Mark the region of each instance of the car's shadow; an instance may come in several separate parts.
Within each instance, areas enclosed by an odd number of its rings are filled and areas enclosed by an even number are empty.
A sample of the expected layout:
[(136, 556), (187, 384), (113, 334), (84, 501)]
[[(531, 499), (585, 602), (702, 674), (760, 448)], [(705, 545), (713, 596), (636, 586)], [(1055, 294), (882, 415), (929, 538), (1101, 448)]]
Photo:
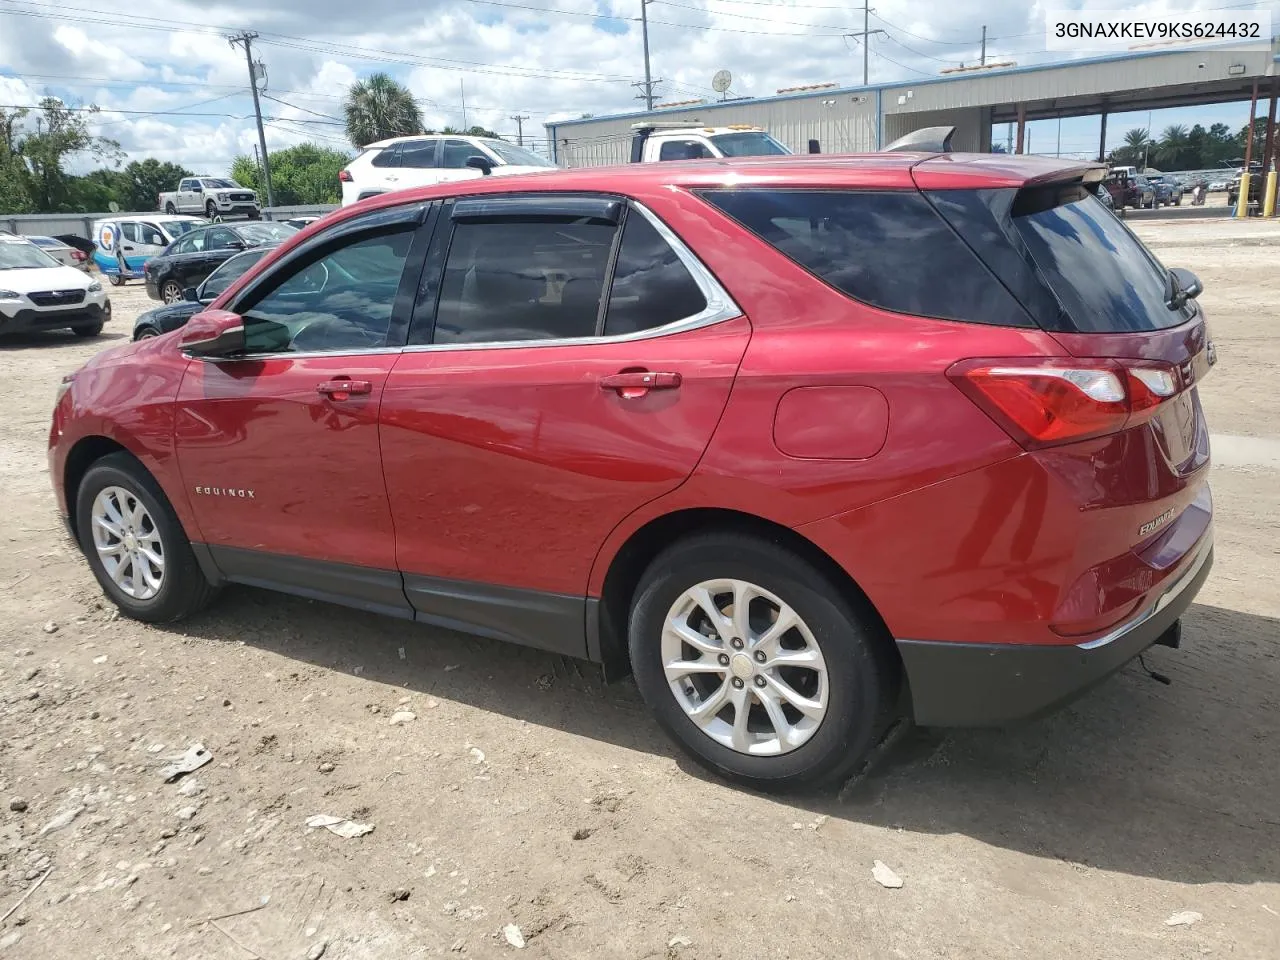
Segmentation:
[[(1280, 881), (1280, 659), (1280, 620), (1196, 604), (1184, 618), (1183, 650), (1153, 649), (1146, 662), (1173, 680), (1168, 686), (1150, 679), (1136, 663), (1068, 709), (1041, 721), (1010, 730), (914, 731), (887, 754), (879, 768), (842, 789), (784, 798), (798, 808), (836, 818), (927, 833), (960, 833), (1003, 848), (1124, 873), (1187, 883)], [(184, 625), (185, 632), (209, 638), (236, 640), (304, 662), (413, 690), (633, 749), (674, 756), (674, 749), (651, 720), (632, 682), (604, 685), (592, 665), (491, 641), (244, 588), (232, 588), (223, 597), (215, 613)], [(680, 766), (694, 776), (707, 776), (681, 757)]]
[(68, 329), (60, 330), (32, 331), (10, 334), (0, 334), (0, 349), (10, 350), (33, 349), (44, 349), (77, 344), (106, 346), (117, 341), (128, 341), (132, 332), (105, 331), (93, 337), (79, 337)]

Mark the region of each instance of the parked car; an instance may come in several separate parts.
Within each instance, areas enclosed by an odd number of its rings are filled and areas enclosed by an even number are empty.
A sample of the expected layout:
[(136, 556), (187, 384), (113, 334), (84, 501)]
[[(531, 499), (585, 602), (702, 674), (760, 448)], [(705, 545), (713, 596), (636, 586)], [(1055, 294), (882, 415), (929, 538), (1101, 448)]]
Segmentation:
[(1184, 192), (1181, 182), (1169, 176), (1157, 176), (1148, 178), (1155, 192), (1154, 202), (1155, 206), (1170, 205), (1180, 206)]
[(1145, 176), (1139, 175), (1134, 178), (1134, 183), (1136, 190), (1139, 205), (1145, 209), (1151, 209), (1155, 207), (1156, 203), (1156, 193), (1155, 188), (1151, 181)]
[(728, 157), (790, 155), (791, 151), (767, 133), (763, 127), (745, 124), (714, 127), (691, 121), (663, 123), (645, 121), (632, 125), (631, 162), (640, 163)]
[(146, 289), (149, 296), (169, 304), (183, 299), (185, 288), (197, 286), (225, 261), (248, 248), (266, 244), (276, 244), (296, 233), (296, 229), (283, 223), (265, 222), (217, 224), (193, 230), (166, 248), (162, 254), (148, 261), (145, 268)]
[(98, 336), (111, 315), (111, 306), (102, 284), (79, 270), (61, 263), (28, 239), (0, 230), (0, 334), (68, 328), (81, 337)]
[(1207, 189), (1208, 192), (1222, 192), (1228, 190), (1229, 181), (1225, 179), (1216, 179), (1209, 181)]
[[(1261, 175), (1262, 163), (1252, 163), (1249, 168), (1251, 174), (1249, 187), (1248, 204), (1255, 205), (1260, 203), (1264, 179)], [(1243, 170), (1243, 165), (1235, 174), (1227, 185), (1227, 206), (1233, 208), (1237, 205), (1239, 197)]]
[(92, 226), (95, 248), (92, 257), (94, 265), (115, 286), (121, 286), (129, 280), (143, 277), (144, 267), (148, 261), (190, 230), (204, 226), (205, 222), (194, 217), (160, 215), (142, 216), (119, 216), (97, 221)]
[(132, 340), (141, 340), (167, 333), (184, 325), (191, 317), (205, 309), (213, 300), (275, 247), (275, 242), (258, 246), (232, 256), (215, 269), (198, 287), (187, 287), (182, 292), (182, 298), (155, 308), (140, 315), (135, 322)]
[(865, 759), (902, 708), (924, 726), (1001, 724), (1058, 707), (1156, 643), (1178, 646), (1180, 618), (1206, 579), (1213, 559), (1208, 436), (1197, 388), (1213, 361), (1193, 274), (1167, 268), (1091, 194), (1102, 171), (1087, 163), (1032, 157), (887, 153), (798, 164), (791, 158), (605, 168), (437, 185), (367, 200), (288, 240), (175, 334), (104, 350), (66, 380), (50, 429), (50, 469), (59, 505), (105, 594), (128, 617), (167, 624), (205, 607), (223, 582), (244, 582), (603, 662), (609, 677), (629, 671), (663, 728), (701, 764), (735, 779), (771, 788), (841, 778)]
[(260, 219), (261, 210), (256, 192), (242, 186), (232, 179), (202, 176), (181, 179), (176, 191), (159, 193), (158, 206), (161, 211), (171, 215), (183, 213), (203, 215), (213, 222), (219, 222), (228, 217), (246, 217), (250, 219)]
[(85, 255), (80, 251), (57, 239), (47, 236), (27, 236), (26, 239), (41, 249), (60, 264), (74, 268), (80, 268), (86, 259)]
[(434, 135), (430, 136), (394, 138), (367, 145), (339, 175), (343, 206), (390, 191), (493, 175), (509, 175), (558, 169), (554, 163), (525, 148), (500, 140), (479, 137)]

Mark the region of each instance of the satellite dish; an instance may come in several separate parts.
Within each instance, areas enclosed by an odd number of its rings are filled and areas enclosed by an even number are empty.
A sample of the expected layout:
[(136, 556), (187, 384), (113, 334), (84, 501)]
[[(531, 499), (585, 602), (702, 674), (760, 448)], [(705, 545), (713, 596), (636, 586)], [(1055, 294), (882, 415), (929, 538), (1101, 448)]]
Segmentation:
[(108, 207), (110, 212), (114, 213), (118, 213), (120, 209), (120, 206), (118, 202), (113, 200), (109, 202)]
[(723, 93), (729, 89), (732, 81), (732, 75), (730, 71), (726, 69), (720, 69), (714, 76), (712, 84), (713, 89), (718, 93)]

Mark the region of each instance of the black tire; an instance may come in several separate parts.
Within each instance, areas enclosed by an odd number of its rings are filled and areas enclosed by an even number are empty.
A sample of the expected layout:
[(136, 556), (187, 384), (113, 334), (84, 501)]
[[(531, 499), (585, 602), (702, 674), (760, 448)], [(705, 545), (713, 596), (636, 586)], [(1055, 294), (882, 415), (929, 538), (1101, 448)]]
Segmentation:
[(157, 328), (149, 325), (141, 328), (135, 332), (133, 339), (137, 341), (145, 339), (154, 338), (161, 335), (161, 331)]
[[(862, 613), (817, 568), (787, 548), (748, 535), (725, 532), (698, 535), (676, 543), (653, 560), (638, 585), (631, 610), (629, 642), (634, 679), (661, 726), (692, 759), (722, 777), (752, 787), (777, 791), (813, 786), (847, 777), (874, 749), (888, 725), (896, 703), (897, 662), (873, 614)], [(662, 664), (661, 641), (664, 620), (681, 594), (702, 581), (723, 578), (746, 580), (770, 592), (791, 606), (807, 625), (821, 651), (828, 672), (829, 702), (824, 719), (806, 742), (788, 753), (772, 756), (750, 756), (715, 741), (690, 719), (669, 688)]]
[(250, 212), (249, 219), (255, 221), (261, 220), (262, 216), (261, 211), (255, 210)]
[(211, 200), (206, 206), (206, 212), (207, 218), (212, 222), (217, 223), (222, 222), (221, 218), (218, 214), (217, 209), (214, 203)]
[(166, 215), (176, 215), (177, 211), (175, 205), (171, 202), (166, 204), (164, 211)]
[(118, 274), (109, 274), (108, 279), (112, 286), (119, 287), (124, 286), (127, 280), (122, 276)]
[(168, 280), (163, 283), (160, 288), (160, 297), (163, 302), (167, 304), (173, 304), (183, 299), (183, 291), (180, 284), (176, 281), (172, 280)]
[(80, 325), (72, 327), (72, 331), (77, 337), (88, 338), (99, 336), (102, 332), (104, 324), (100, 322), (92, 324)]
[(1182, 201), (1182, 197), (1180, 196), (1173, 201), (1173, 206), (1180, 206)]
[[(125, 616), (141, 621), (156, 623), (182, 619), (206, 607), (217, 594), (217, 589), (201, 571), (189, 541), (167, 498), (154, 479), (136, 459), (127, 453), (115, 453), (100, 459), (89, 468), (77, 490), (75, 506), (80, 547), (104, 592)], [(95, 497), (108, 486), (121, 487), (138, 498), (152, 518), (160, 538), (165, 569), (158, 594), (147, 600), (138, 600), (122, 591), (106, 571), (93, 541), (91, 512)]]

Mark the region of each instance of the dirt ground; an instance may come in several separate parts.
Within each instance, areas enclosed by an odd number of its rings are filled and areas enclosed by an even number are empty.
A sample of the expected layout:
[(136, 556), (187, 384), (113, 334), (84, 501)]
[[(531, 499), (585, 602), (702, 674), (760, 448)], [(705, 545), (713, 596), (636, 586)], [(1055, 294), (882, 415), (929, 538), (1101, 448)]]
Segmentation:
[[(1215, 437), (1218, 565), (1185, 621), (1183, 650), (1155, 649), (1146, 662), (1173, 681), (1165, 687), (1132, 666), (1065, 712), (1017, 730), (914, 734), (871, 778), (840, 791), (780, 801), (710, 781), (672, 752), (629, 683), (604, 687), (587, 664), (247, 588), (229, 589), (211, 612), (176, 629), (154, 629), (116, 617), (60, 529), (46, 472), (45, 442), (56, 383), (95, 351), (127, 338), (135, 313), (150, 305), (137, 284), (113, 293), (115, 319), (98, 341), (50, 333), (0, 343), (0, 651), (0, 915), (30, 894), (0, 926), (0, 958), (278, 960), (518, 955), (561, 958), (1175, 958), (1280, 956), (1280, 424), (1279, 225), (1202, 220), (1134, 222), (1166, 262), (1199, 272), (1220, 360), (1202, 391)], [(197, 742), (213, 752), (210, 765), (174, 785), (159, 776), (162, 759)], [(304, 826), (317, 813), (353, 818), (376, 828), (353, 840)], [(902, 876), (902, 889), (884, 889), (871, 878), (876, 859)]]

